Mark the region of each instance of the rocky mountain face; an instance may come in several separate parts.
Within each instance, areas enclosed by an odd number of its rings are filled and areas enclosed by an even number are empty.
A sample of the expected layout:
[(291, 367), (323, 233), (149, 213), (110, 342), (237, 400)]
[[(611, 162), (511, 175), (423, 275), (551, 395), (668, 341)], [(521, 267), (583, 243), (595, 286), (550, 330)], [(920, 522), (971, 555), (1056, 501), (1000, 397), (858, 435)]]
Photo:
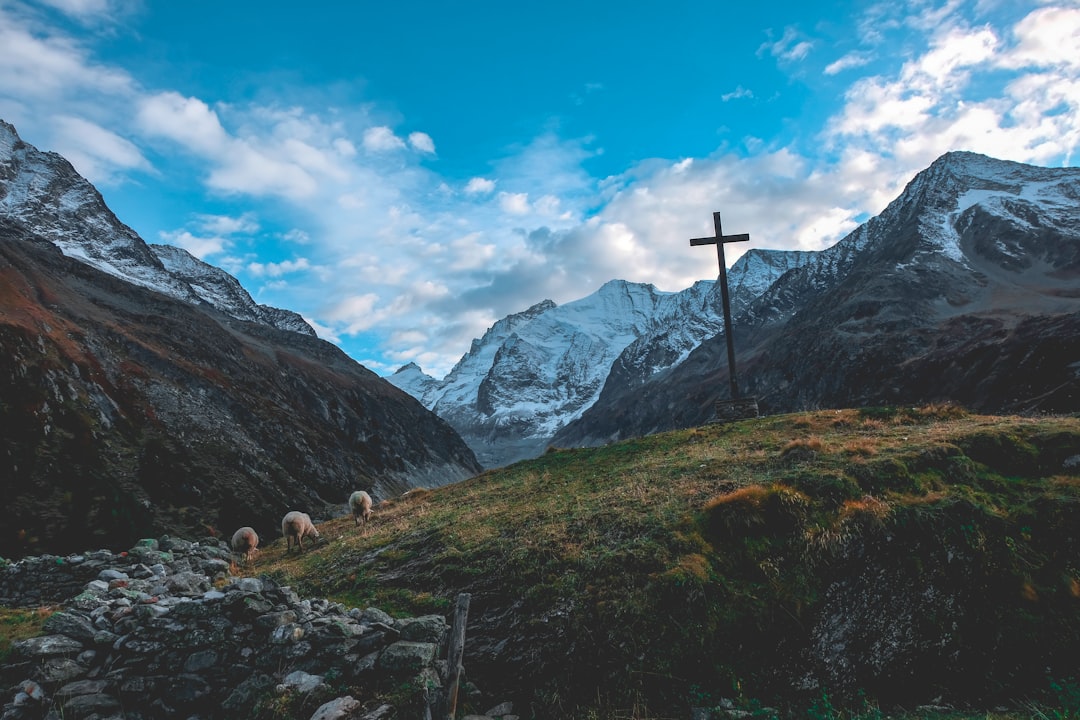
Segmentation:
[[(169, 247), (153, 250), (115, 219), (92, 188), (58, 157), (10, 140), (10, 125), (0, 131), (0, 237), (0, 486), (11, 521), (0, 531), (0, 555), (11, 557), (42, 550), (64, 551), (94, 546), (126, 547), (137, 538), (167, 532), (192, 536), (249, 525), (265, 536), (276, 536), (283, 513), (300, 508), (317, 518), (343, 513), (349, 491), (364, 487), (385, 498), (417, 486), (435, 486), (469, 477), (480, 470), (475, 457), (452, 428), (411, 398), (309, 332), (297, 315), (241, 302), (246, 295), (233, 278)], [(195, 294), (182, 300), (165, 286)]]
[[(616, 280), (608, 283), (586, 298), (559, 306), (548, 300), (496, 322), (443, 379), (436, 380), (411, 363), (387, 379), (412, 395), (456, 428), (486, 467), (496, 467), (543, 452), (559, 429), (576, 419), (594, 403), (613, 374), (629, 383), (642, 383), (647, 378), (684, 360), (697, 345), (723, 328), (720, 292), (713, 282), (703, 281), (679, 293), (663, 293), (652, 286)], [(733, 304), (742, 309), (778, 276), (808, 259), (806, 254), (753, 251), (730, 270)]]
[(0, 216), (20, 222), (51, 241), (67, 255), (127, 281), (196, 305), (206, 304), (233, 317), (315, 336), (314, 331), (297, 313), (257, 304), (232, 276), (195, 258), (181, 248), (147, 244), (131, 229), (117, 219), (94, 186), (79, 175), (66, 159), (55, 153), (41, 151), (21, 140), (13, 126), (0, 119)]
[[(743, 393), (756, 396), (764, 413), (816, 408), (940, 402), (955, 402), (981, 412), (1074, 412), (1080, 409), (1080, 168), (1050, 169), (997, 160), (965, 151), (944, 155), (912, 180), (903, 193), (882, 212), (835, 245), (779, 277), (734, 317), (738, 378)], [(555, 445), (593, 444), (709, 421), (716, 400), (729, 397), (725, 340), (720, 334), (702, 343), (685, 361), (638, 384), (609, 380), (597, 402), (553, 438)]]

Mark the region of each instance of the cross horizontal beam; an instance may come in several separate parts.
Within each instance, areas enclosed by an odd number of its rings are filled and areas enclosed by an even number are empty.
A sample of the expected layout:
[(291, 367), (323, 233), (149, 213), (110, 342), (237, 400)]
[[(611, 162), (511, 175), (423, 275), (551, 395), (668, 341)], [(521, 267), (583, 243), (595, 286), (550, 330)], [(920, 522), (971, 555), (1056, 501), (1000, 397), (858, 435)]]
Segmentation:
[(724, 235), (720, 237), (695, 238), (690, 240), (690, 246), (710, 245), (717, 244), (718, 240), (723, 243), (750, 241), (750, 234), (738, 234), (736, 235)]

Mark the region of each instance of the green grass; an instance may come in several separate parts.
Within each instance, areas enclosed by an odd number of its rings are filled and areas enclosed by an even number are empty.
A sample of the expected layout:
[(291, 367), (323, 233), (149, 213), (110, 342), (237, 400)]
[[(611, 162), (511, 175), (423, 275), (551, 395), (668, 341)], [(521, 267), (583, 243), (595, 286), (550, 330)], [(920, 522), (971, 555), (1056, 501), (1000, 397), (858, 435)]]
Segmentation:
[(17, 608), (13, 609), (0, 607), (0, 664), (5, 663), (10, 655), (13, 644), (21, 640), (40, 635), (45, 621), (55, 612), (56, 608)]
[[(1040, 637), (1051, 647), (1059, 634), (1077, 635), (1080, 589), (1080, 477), (1063, 472), (1064, 459), (1080, 452), (1080, 420), (1076, 417), (992, 417), (971, 415), (950, 406), (807, 412), (666, 433), (594, 449), (559, 450), (460, 483), (381, 504), (368, 530), (360, 534), (344, 516), (319, 526), (328, 544), (304, 556), (285, 556), (283, 543), (267, 546), (253, 572), (265, 572), (300, 589), (361, 607), (372, 604), (396, 614), (447, 613), (456, 593), (469, 590), (486, 607), (512, 606), (518, 618), (512, 630), (546, 645), (553, 677), (531, 678), (536, 702), (567, 717), (662, 717), (648, 708), (671, 707), (696, 695), (704, 705), (722, 698), (754, 698), (809, 710), (821, 697), (777, 685), (771, 672), (778, 646), (806, 635), (832, 581), (859, 568), (853, 556), (867, 552), (913, 582), (943, 582), (964, 567), (962, 595), (978, 605), (972, 611), (1024, 648)], [(1033, 656), (1030, 672), (1012, 676), (991, 667), (986, 670), (994, 699), (1049, 709), (1062, 705), (1043, 676), (1044, 658)], [(860, 702), (903, 705), (884, 680), (868, 676), (832, 695), (833, 718), (856, 718)], [(910, 682), (934, 682), (933, 668), (914, 669)], [(514, 678), (486, 678), (490, 684), (523, 682)], [(955, 717), (1011, 717), (986, 712)], [(920, 623), (946, 622), (930, 613)]]

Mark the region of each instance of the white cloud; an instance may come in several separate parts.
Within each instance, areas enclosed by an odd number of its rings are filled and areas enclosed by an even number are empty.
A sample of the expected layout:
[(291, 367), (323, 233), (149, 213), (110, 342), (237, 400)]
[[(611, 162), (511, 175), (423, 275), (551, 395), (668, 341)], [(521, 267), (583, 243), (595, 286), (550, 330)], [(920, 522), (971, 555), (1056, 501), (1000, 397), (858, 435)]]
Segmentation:
[(494, 181), (480, 177), (474, 177), (469, 180), (464, 189), (465, 193), (470, 195), (479, 194), (485, 194), (493, 191), (496, 183)]
[(246, 268), (249, 273), (256, 277), (266, 277), (277, 278), (286, 274), (309, 270), (312, 267), (307, 258), (297, 258), (299, 259), (268, 263), (254, 262), (248, 263)]
[(180, 247), (203, 261), (208, 257), (224, 252), (228, 248), (228, 243), (224, 238), (217, 236), (199, 237), (186, 230), (179, 230), (175, 231), (163, 231), (158, 234), (164, 243)]
[(310, 234), (305, 231), (294, 228), (283, 234), (284, 239), (290, 242), (302, 245), (306, 245), (311, 244), (312, 240)]
[(260, 226), (253, 212), (246, 212), (236, 217), (223, 215), (199, 214), (195, 215), (195, 222), (201, 231), (220, 235), (251, 234), (258, 232)]
[(408, 135), (408, 140), (411, 147), (416, 150), (423, 153), (431, 154), (435, 153), (435, 147), (434, 142), (428, 134), (421, 132), (413, 132)]
[(1023, 67), (1027, 66), (1044, 67), (1063, 66), (1075, 68), (1080, 65), (1080, 7), (1044, 7), (1031, 12), (1013, 30), (1018, 44), (1001, 63), (1008, 67)]
[(330, 327), (342, 329), (336, 331), (350, 334), (354, 334), (373, 327), (378, 318), (375, 311), (380, 299), (375, 293), (368, 293), (361, 295), (354, 295), (345, 297), (334, 303), (320, 315), (334, 324)]
[(69, 160), (84, 177), (95, 183), (109, 183), (121, 172), (136, 170), (147, 171), (151, 169), (150, 164), (136, 145), (119, 135), (83, 118), (62, 115), (54, 118), (53, 125), (61, 141), (55, 149)]
[(215, 111), (199, 99), (186, 97), (174, 91), (168, 91), (143, 98), (138, 104), (136, 121), (146, 135), (168, 138), (180, 144), (192, 152), (205, 156), (215, 156), (227, 151), (231, 139), (225, 131)]
[[(797, 62), (806, 58), (813, 48), (813, 43), (802, 38), (800, 31), (795, 26), (788, 26), (779, 40), (763, 43), (758, 49), (759, 56), (766, 52), (782, 61), (789, 62)], [(773, 31), (769, 31), (770, 39)]]
[(39, 0), (42, 2), (72, 16), (82, 18), (105, 15), (114, 9), (113, 4), (108, 0)]
[(454, 270), (461, 270), (480, 269), (489, 265), (494, 258), (497, 250), (496, 245), (492, 242), (485, 242), (483, 233), (473, 232), (450, 242), (450, 246), (453, 256), (448, 265)]
[(721, 101), (728, 102), (735, 99), (749, 98), (753, 98), (754, 96), (752, 92), (741, 85), (738, 85), (734, 91), (727, 93), (721, 95)]
[(383, 126), (377, 126), (366, 129), (363, 135), (363, 144), (366, 149), (373, 152), (381, 152), (397, 150), (405, 147), (405, 142), (400, 138), (394, 134), (390, 128)]
[(344, 158), (351, 158), (355, 156), (357, 152), (354, 144), (349, 140), (342, 138), (337, 138), (332, 141), (332, 145), (339, 155)]
[(869, 54), (861, 52), (852, 52), (844, 56), (830, 64), (824, 69), (825, 75), (834, 75), (846, 70), (861, 67), (871, 62), (872, 58)]
[[(0, 64), (0, 94), (20, 98), (24, 102), (60, 102), (68, 115), (75, 105), (83, 105), (95, 93), (115, 98), (127, 96), (134, 92), (134, 82), (128, 73), (121, 69), (105, 66), (91, 60), (90, 52), (81, 42), (0, 5), (0, 47), (4, 47), (3, 60)], [(41, 117), (32, 117), (36, 122)]]
[(510, 214), (517, 215), (524, 215), (529, 213), (531, 209), (528, 200), (528, 193), (518, 193), (500, 192), (497, 197), (500, 206), (502, 210)]

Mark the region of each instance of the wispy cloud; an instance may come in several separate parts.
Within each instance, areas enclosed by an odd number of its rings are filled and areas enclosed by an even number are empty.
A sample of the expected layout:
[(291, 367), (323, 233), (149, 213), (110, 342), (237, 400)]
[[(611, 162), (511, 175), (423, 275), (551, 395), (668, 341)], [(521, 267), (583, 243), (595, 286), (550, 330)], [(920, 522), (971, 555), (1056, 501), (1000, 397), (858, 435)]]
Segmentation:
[(794, 26), (787, 26), (779, 39), (772, 40), (773, 30), (769, 31), (770, 40), (758, 47), (758, 56), (768, 54), (784, 62), (797, 62), (805, 59), (813, 49), (813, 42), (809, 40)]
[(862, 52), (852, 52), (829, 64), (825, 67), (824, 71), (826, 75), (835, 75), (844, 71), (864, 66), (873, 60), (870, 54)]
[(749, 98), (753, 98), (754, 96), (752, 92), (741, 85), (738, 85), (735, 90), (721, 95), (722, 101), (726, 102), (737, 99)]

